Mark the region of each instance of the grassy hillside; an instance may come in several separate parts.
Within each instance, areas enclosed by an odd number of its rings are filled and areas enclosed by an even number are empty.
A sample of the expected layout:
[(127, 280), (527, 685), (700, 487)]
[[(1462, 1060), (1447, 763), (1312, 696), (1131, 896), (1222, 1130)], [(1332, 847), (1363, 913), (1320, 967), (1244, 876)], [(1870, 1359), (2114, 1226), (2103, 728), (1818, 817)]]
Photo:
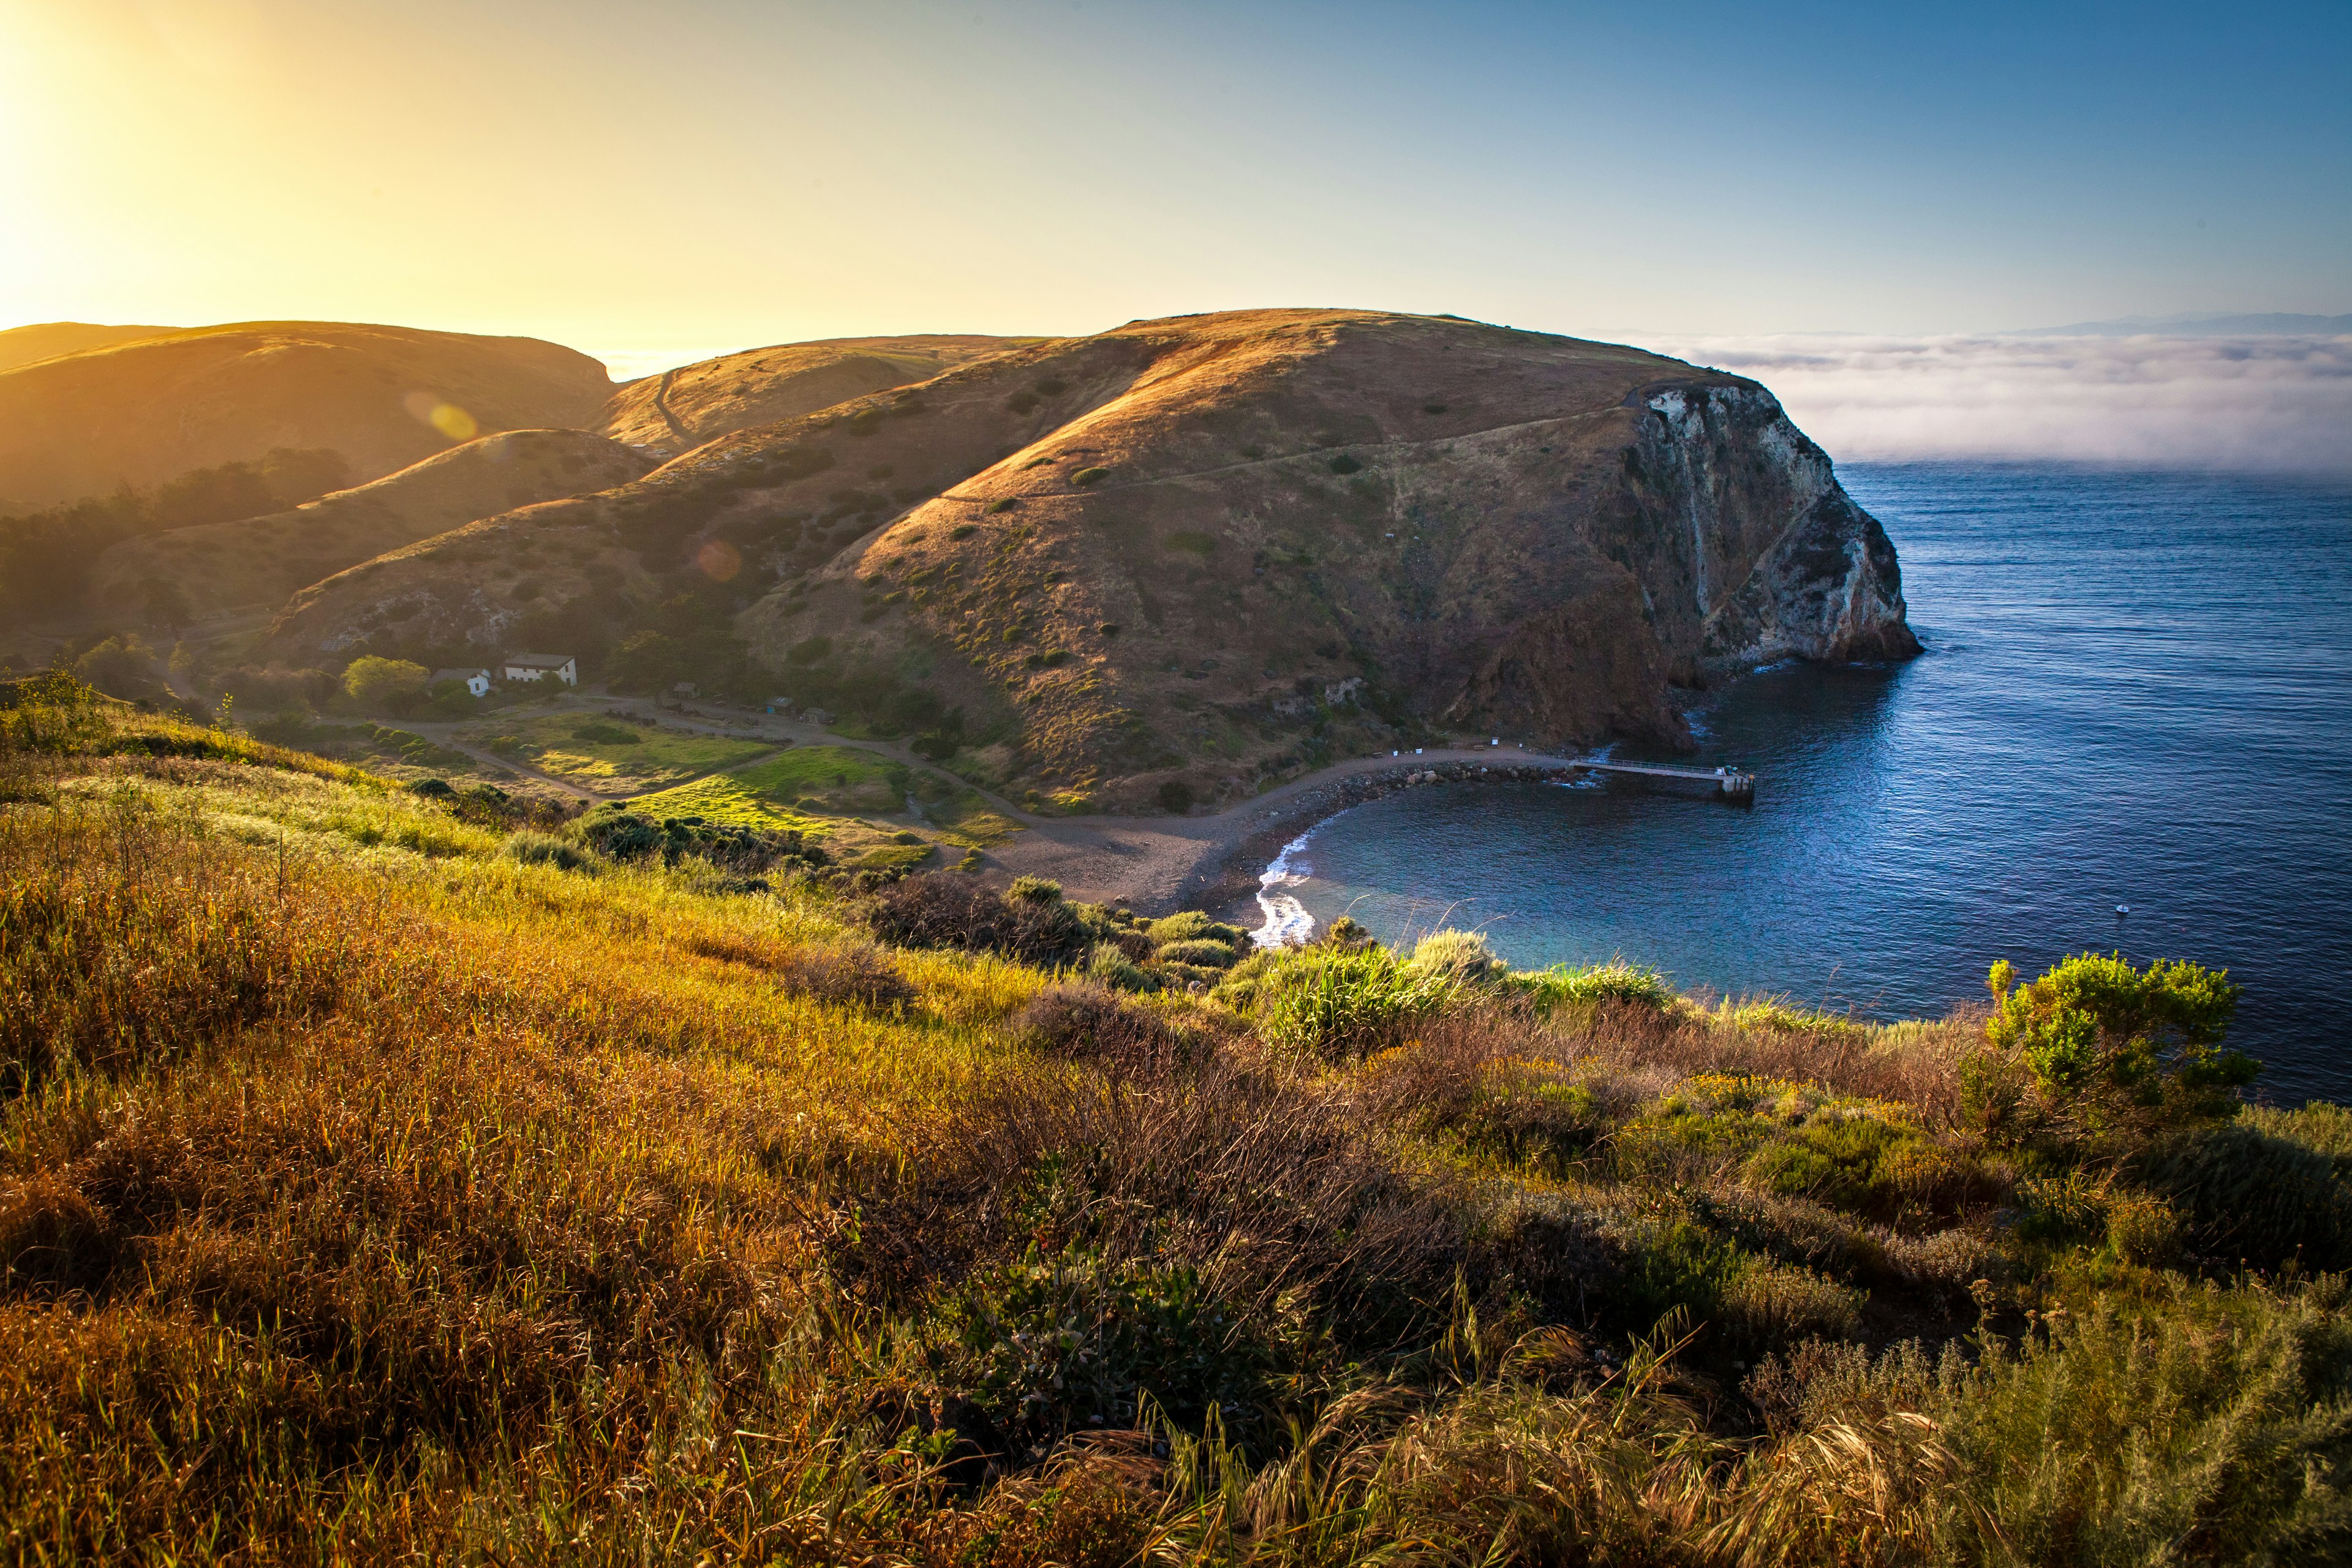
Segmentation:
[(627, 384), (613, 395), (596, 428), (615, 439), (674, 456), (709, 441), (750, 427), (799, 417), (856, 397), (929, 379), (959, 363), (1030, 341), (981, 336), (918, 335), (823, 341), (776, 345), (714, 358)]
[(569, 349), (530, 339), (496, 338), (351, 323), (263, 322), (192, 329), (0, 372), (0, 494), (21, 505), (42, 505), (159, 483), (192, 469), (257, 458), (274, 447), (322, 448), (339, 452), (356, 479), (372, 479), (482, 433), (588, 426), (612, 388), (602, 364)]
[(299, 588), (380, 555), (485, 516), (628, 482), (653, 465), (621, 444), (580, 431), (523, 430), (486, 437), (442, 452), (381, 479), (285, 510), (137, 538), (111, 547), (94, 565), (91, 610), (124, 621), (137, 620), (158, 599), (169, 603), (182, 621), (199, 620), (238, 607), (274, 607)]
[(993, 895), (962, 876), (845, 876), (786, 837), (596, 813), (551, 829), (477, 794), (430, 800), (241, 736), (130, 716), (57, 689), (10, 689), (0, 731), (0, 1528), (16, 1560), (1125, 1563), (2074, 1563), (2334, 1561), (2352, 1543), (2352, 1351), (2340, 1268), (2352, 1259), (2352, 1116), (2240, 1106), (2221, 977), (2082, 963), (2028, 985), (2000, 973), (1995, 1014), (1879, 1028), (1759, 1005), (1701, 1010), (1635, 971), (1509, 974), (1458, 933), (1398, 955), (1348, 939), (1236, 963), (1230, 928), (1074, 907), (1034, 883)]
[[(1454, 321), (1350, 310), (1261, 310), (1173, 319), (1008, 349), (908, 385), (709, 442), (620, 490), (506, 523), (502, 540), (453, 538), (303, 593), (273, 628), (273, 656), (298, 666), (333, 647), (428, 655), (530, 614), (562, 623), (608, 679), (655, 691), (680, 679), (752, 700), (782, 693), (884, 733), (913, 734), (974, 780), (1028, 800), (1143, 810), (1166, 794), (1229, 803), (1329, 760), (1411, 743), (1426, 730), (1480, 731), (1559, 745), (1623, 732), (1673, 744), (1687, 737), (1668, 689), (1762, 657), (1901, 657), (1917, 647), (1903, 622), (1897, 563), (1882, 530), (1839, 490), (1827, 460), (1752, 383), (1633, 349)], [(530, 604), (482, 581), (479, 559), (530, 542)]]
[(631, 724), (608, 718), (564, 713), (542, 716), (491, 718), (470, 727), (464, 736), (469, 742), (598, 793), (623, 795), (646, 791), (740, 763), (775, 749), (772, 742), (734, 739)]
[(72, 322), (50, 322), (0, 330), (0, 373), (59, 356), (110, 347), (172, 333), (182, 329), (158, 326), (122, 326)]

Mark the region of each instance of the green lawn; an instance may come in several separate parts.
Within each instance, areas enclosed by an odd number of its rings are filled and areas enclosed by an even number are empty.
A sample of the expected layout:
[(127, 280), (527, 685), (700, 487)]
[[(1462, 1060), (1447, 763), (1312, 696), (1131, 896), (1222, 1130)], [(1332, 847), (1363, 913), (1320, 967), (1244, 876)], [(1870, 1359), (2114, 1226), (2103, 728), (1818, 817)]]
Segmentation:
[[(596, 714), (555, 714), (484, 722), (463, 732), (467, 742), (604, 795), (625, 795), (659, 789), (734, 766), (775, 748), (773, 742), (743, 740), (625, 725)], [(640, 737), (627, 742), (617, 738), (624, 733)]]

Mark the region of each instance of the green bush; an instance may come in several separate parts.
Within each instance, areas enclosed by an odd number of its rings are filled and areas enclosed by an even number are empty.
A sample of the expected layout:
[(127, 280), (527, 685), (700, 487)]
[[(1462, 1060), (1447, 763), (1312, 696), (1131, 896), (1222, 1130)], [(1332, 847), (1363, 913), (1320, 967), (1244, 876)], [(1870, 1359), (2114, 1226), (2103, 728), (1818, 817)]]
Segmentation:
[(1110, 469), (1103, 466), (1087, 466), (1075, 470), (1070, 477), (1070, 481), (1074, 486), (1084, 487), (1094, 485), (1108, 476)]
[(1841, 1115), (1832, 1110), (1816, 1114), (1757, 1151), (1747, 1163), (1744, 1175), (1755, 1186), (1785, 1195), (1809, 1197), (1835, 1207), (1891, 1218), (1906, 1207), (1948, 1200), (1957, 1172), (1951, 1158), (1914, 1126), (1865, 1114)]
[(578, 869), (592, 863), (592, 857), (578, 845), (569, 840), (540, 832), (524, 831), (510, 835), (501, 847), (501, 853), (507, 858), (527, 865), (552, 865), (563, 870)]
[(1219, 942), (1237, 951), (1247, 934), (1238, 926), (1217, 921), (1200, 910), (1181, 910), (1150, 921), (1140, 929), (1155, 946), (1178, 942), (1202, 939)]
[(1608, 963), (1576, 970), (1563, 965), (1530, 972), (1520, 972), (1510, 976), (1509, 984), (1544, 1012), (1564, 1005), (1588, 1005), (1612, 1002), (1642, 1004), (1663, 1010), (1671, 1007), (1677, 998), (1663, 975), (1656, 971), (1614, 960)]
[(968, 538), (979, 531), (978, 525), (970, 523), (963, 523), (953, 526), (949, 531), (949, 538), (952, 541), (961, 541)]
[(2339, 1563), (2352, 1544), (2352, 1516), (2338, 1478), (2352, 1472), (2352, 1324), (2343, 1277), (2326, 1276), (2297, 1289), (2209, 1292), (2182, 1282), (2126, 1310), (2104, 1301), (2079, 1313), (2053, 1313), (2020, 1344), (1992, 1343), (1973, 1370), (1949, 1366), (1926, 1404), (1957, 1464), (1946, 1523), (1946, 1561), (2002, 1563)]
[(933, 1317), (927, 1337), (951, 1383), (1007, 1428), (1049, 1438), (1076, 1430), (1135, 1427), (1146, 1395), (1181, 1426), (1198, 1427), (1212, 1412), (1255, 1401), (1276, 1361), (1268, 1344), (1188, 1265), (1149, 1258), (1111, 1259), (1094, 1250), (1072, 1248), (976, 1270), (950, 1295)]
[(992, 515), (1004, 513), (1016, 509), (1020, 503), (1017, 498), (1008, 497), (1002, 497), (989, 502), (983, 510), (985, 513)]
[(1270, 1046), (1305, 1057), (1330, 1060), (1391, 1044), (1406, 1025), (1434, 1013), (1455, 996), (1459, 986), (1452, 976), (1412, 969), (1379, 946), (1347, 951), (1322, 946), (1281, 952), (1256, 980), (1255, 997), (1257, 1031)]
[(346, 667), (341, 680), (345, 694), (362, 708), (391, 708), (396, 710), (424, 695), (429, 672), (415, 663), (365, 655)]
[(1363, 466), (1360, 460), (1347, 454), (1341, 454), (1329, 459), (1328, 465), (1329, 471), (1336, 475), (1348, 476), (1360, 471)]
[(2169, 1080), (2188, 1089), (2226, 1088), (2250, 1082), (2259, 1064), (2221, 1045), (2242, 989), (2219, 972), (2190, 963), (2158, 960), (2141, 971), (2117, 956), (2084, 953), (2069, 957), (2027, 985), (2015, 985), (2015, 969), (2004, 960), (1987, 977), (1997, 1007), (1986, 1031), (1992, 1047), (2021, 1055), (2045, 1090), (2070, 1091), (2098, 1085), (2152, 1091)]
[(1414, 948), (1408, 963), (1412, 967), (1429, 973), (1445, 975), (1458, 984), (1483, 986), (1500, 982), (1507, 973), (1507, 966), (1494, 954), (1484, 934), (1446, 929), (1423, 938)]
[(1160, 983), (1157, 977), (1135, 963), (1114, 942), (1098, 943), (1092, 951), (1085, 971), (1088, 977), (1106, 986), (1131, 993), (1148, 993), (1159, 990)]
[(1230, 968), (1236, 960), (1235, 948), (1227, 942), (1208, 938), (1195, 938), (1165, 943), (1156, 948), (1152, 956), (1156, 963), (1190, 965), (1222, 970)]

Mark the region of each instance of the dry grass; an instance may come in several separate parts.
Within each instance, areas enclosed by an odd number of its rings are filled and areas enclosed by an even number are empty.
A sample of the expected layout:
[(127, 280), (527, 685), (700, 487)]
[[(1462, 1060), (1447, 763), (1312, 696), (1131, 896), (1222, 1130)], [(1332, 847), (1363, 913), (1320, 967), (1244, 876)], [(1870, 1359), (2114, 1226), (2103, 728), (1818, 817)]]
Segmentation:
[[(1738, 1009), (1528, 1005), (1493, 987), (1423, 1017), (1370, 1058), (1322, 1062), (1272, 1048), (1211, 1000), (1118, 998), (970, 951), (877, 947), (858, 910), (817, 887), (747, 898), (697, 864), (568, 871), (505, 856), (499, 833), (356, 774), (273, 767), (263, 751), (115, 716), (10, 752), (37, 788), (0, 820), (0, 1526), (14, 1561), (838, 1561), (951, 1564), (1546, 1561), (1693, 1564), (2105, 1562), (2226, 1560), (2236, 1543), (2314, 1562), (2347, 1539), (2330, 1468), (2352, 1461), (2352, 1362), (2338, 1283), (2192, 1282), (2147, 1260), (2166, 1200), (2103, 1170), (2031, 1191), (2097, 1190), (2102, 1221), (2075, 1244), (1989, 1224), (2011, 1175), (1968, 1111), (1969, 1019), (1883, 1030)], [(2340, 1129), (2315, 1112), (2256, 1129), (2315, 1151), (2308, 1179), (2326, 1188)], [(1878, 1211), (1926, 1152), (1961, 1174), (1940, 1197)], [(1802, 1152), (1838, 1179), (1776, 1186)], [(1848, 1129), (1892, 1129), (1841, 1167)]]

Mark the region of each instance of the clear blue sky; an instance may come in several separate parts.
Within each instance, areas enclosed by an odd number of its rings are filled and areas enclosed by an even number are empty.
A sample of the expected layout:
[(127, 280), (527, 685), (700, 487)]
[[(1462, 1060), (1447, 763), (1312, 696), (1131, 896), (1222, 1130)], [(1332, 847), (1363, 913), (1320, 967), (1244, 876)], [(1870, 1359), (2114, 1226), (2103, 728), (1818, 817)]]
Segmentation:
[(717, 346), (866, 331), (1087, 331), (1138, 316), (1257, 304), (1349, 303), (1457, 313), (1558, 331), (1961, 332), (2193, 309), (2352, 312), (2352, 5), (2098, 7), (985, 3), (547, 0), (0, 0), (0, 203), (16, 232), (0, 248), (0, 324), (63, 318), (177, 322), (304, 315), (532, 332), (593, 348)]

